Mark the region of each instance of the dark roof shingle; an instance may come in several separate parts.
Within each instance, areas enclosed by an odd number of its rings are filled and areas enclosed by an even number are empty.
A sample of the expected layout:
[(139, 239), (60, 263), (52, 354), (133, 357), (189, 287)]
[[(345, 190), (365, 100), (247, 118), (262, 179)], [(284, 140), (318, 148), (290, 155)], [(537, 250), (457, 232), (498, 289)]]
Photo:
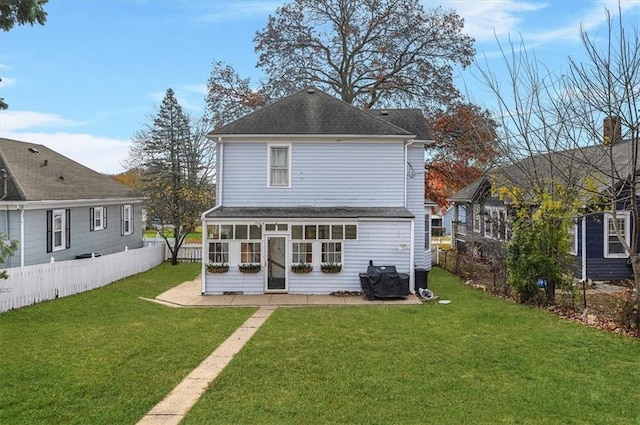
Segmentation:
[(338, 206), (334, 207), (222, 207), (207, 214), (205, 218), (260, 218), (271, 219), (284, 218), (288, 219), (297, 218), (325, 219), (332, 218), (345, 219), (349, 218), (353, 219), (362, 218), (414, 218), (414, 216), (407, 208), (401, 207), (345, 207)]
[[(5, 169), (7, 174), (7, 195), (3, 200), (19, 201), (68, 200), (94, 199), (135, 198), (139, 197), (133, 190), (119, 183), (112, 178), (92, 170), (42, 145), (8, 139), (0, 137), (0, 167)], [(0, 192), (4, 191), (0, 181)]]
[(229, 135), (250, 135), (254, 134), (269, 135), (303, 134), (308, 135), (360, 135), (397, 136), (412, 137), (414, 133), (391, 123), (333, 97), (315, 88), (308, 88), (275, 102), (237, 120), (216, 129), (208, 134), (212, 136)]

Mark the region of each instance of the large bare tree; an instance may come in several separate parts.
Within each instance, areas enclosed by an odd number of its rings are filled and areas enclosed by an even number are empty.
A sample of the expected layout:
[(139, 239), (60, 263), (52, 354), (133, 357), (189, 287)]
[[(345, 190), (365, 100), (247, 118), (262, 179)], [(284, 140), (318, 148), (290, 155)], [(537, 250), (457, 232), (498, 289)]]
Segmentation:
[[(495, 94), (501, 126), (502, 152), (510, 158), (512, 165), (501, 174), (503, 184), (526, 188), (518, 193), (523, 200), (534, 200), (542, 197), (574, 206), (573, 212), (563, 208), (564, 214), (574, 213), (583, 215), (609, 213), (613, 216), (612, 224), (619, 241), (633, 268), (636, 302), (640, 304), (640, 255), (638, 249), (640, 234), (640, 220), (637, 195), (640, 191), (640, 114), (638, 110), (638, 99), (640, 92), (640, 39), (637, 27), (625, 25), (620, 7), (616, 17), (606, 8), (607, 32), (600, 39), (581, 28), (584, 57), (568, 57), (568, 71), (562, 75), (555, 75), (540, 65), (534, 53), (523, 46), (511, 44), (502, 54), (509, 79), (498, 78), (488, 66), (480, 66), (481, 74), (487, 87)], [(620, 220), (615, 219), (622, 210), (630, 212), (632, 218), (625, 223), (631, 226), (629, 240)]]
[(367, 108), (374, 106), (412, 106), (430, 110), (458, 101), (461, 95), (453, 84), (453, 67), (467, 67), (474, 57), (473, 39), (463, 33), (464, 21), (454, 11), (437, 8), (425, 10), (419, 0), (294, 0), (277, 9), (269, 19), (265, 28), (257, 32), (254, 40), (259, 58), (257, 66), (265, 72), (267, 80), (253, 87), (248, 79), (241, 79), (230, 66), (218, 62), (214, 63), (209, 83), (207, 101), (210, 119), (215, 127), (237, 117), (241, 109), (262, 107), (266, 102), (291, 93), (307, 85), (314, 85), (350, 103)]

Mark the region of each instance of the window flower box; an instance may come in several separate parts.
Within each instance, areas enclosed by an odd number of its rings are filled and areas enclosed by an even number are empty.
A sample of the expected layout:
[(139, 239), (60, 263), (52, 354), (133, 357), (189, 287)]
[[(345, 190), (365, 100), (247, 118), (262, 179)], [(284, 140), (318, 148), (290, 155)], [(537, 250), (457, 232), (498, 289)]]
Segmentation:
[(206, 265), (206, 269), (208, 273), (223, 273), (228, 272), (229, 268), (228, 264), (220, 263), (209, 263)]
[(243, 273), (257, 273), (261, 270), (261, 266), (260, 264), (252, 263), (242, 263), (244, 264), (239, 264), (238, 267), (239, 271)]
[(313, 269), (313, 265), (308, 263), (293, 263), (295, 264), (291, 264), (291, 271), (294, 273), (310, 273)]
[(338, 263), (325, 263), (321, 264), (321, 271), (324, 273), (338, 273), (342, 270), (342, 265)]

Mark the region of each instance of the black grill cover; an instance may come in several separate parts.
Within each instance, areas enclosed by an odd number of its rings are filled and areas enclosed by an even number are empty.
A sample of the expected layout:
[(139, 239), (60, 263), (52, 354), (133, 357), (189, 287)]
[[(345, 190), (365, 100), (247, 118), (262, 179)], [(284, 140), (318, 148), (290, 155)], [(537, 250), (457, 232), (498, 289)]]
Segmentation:
[(359, 275), (363, 292), (369, 299), (378, 298), (382, 298), (405, 297), (409, 295), (409, 275), (405, 273), (398, 273), (395, 266), (375, 266), (371, 264), (367, 268), (367, 273), (362, 273)]

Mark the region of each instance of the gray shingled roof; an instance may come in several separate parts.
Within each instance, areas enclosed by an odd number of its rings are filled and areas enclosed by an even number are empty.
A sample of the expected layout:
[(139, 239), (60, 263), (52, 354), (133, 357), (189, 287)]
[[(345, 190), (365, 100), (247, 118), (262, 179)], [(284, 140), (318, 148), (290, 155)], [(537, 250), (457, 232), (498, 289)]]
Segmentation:
[[(75, 200), (83, 199), (138, 198), (137, 194), (131, 189), (117, 182), (111, 177), (98, 173), (42, 145), (0, 138), (0, 168), (4, 168), (7, 173), (8, 192), (5, 201)], [(0, 178), (0, 197), (3, 191), (2, 182)]]
[(371, 110), (364, 110), (377, 117), (393, 124), (408, 131), (416, 136), (415, 139), (424, 141), (433, 140), (433, 136), (431, 134), (423, 113), (420, 109), (369, 109)]
[(327, 94), (315, 88), (307, 88), (264, 107), (231, 123), (223, 126), (209, 133), (211, 136), (234, 135), (250, 135), (254, 134), (265, 135), (305, 134), (310, 135), (363, 135), (412, 137), (416, 134), (399, 127)]
[(259, 218), (272, 219), (281, 218), (292, 219), (297, 218), (328, 219), (333, 218), (344, 219), (348, 218), (352, 219), (363, 218), (414, 218), (414, 215), (407, 209), (403, 207), (292, 207), (222, 207), (207, 214), (205, 218)]
[[(533, 182), (532, 177), (536, 178), (539, 184), (547, 184), (551, 182), (568, 186), (583, 185), (585, 179), (589, 179), (595, 190), (601, 192), (609, 189), (611, 185), (611, 175), (618, 175), (617, 180), (628, 178), (633, 171), (631, 150), (634, 144), (629, 140), (623, 140), (611, 146), (599, 144), (567, 150), (545, 153), (525, 158), (516, 163), (491, 170), (482, 178), (477, 180), (449, 197), (450, 201), (469, 202), (473, 200), (488, 186), (480, 186), (483, 182), (505, 186), (513, 186), (522, 189), (523, 195), (527, 197), (532, 195)], [(583, 201), (588, 202), (594, 194), (585, 192)], [(611, 162), (613, 158), (613, 169)]]

